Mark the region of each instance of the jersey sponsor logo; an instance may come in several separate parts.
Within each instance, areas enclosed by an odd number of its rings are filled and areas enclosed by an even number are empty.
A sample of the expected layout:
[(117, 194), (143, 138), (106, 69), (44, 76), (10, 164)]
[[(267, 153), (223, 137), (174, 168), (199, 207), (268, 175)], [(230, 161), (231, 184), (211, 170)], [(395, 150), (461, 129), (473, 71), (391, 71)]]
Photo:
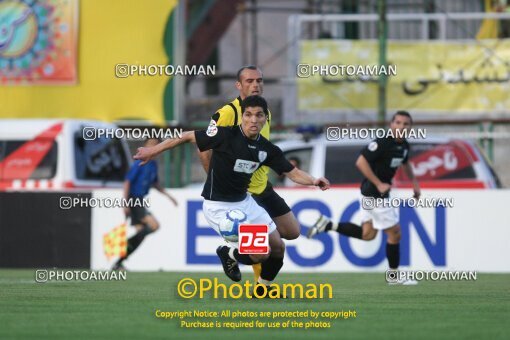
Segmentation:
[(266, 160), (267, 156), (267, 152), (265, 151), (259, 151), (258, 156), (259, 160), (261, 163), (265, 161), (263, 160)]
[(206, 132), (207, 136), (212, 137), (216, 135), (218, 131), (218, 130), (215, 124), (213, 125), (209, 125), (209, 126)]
[(255, 149), (256, 149), (256, 147), (252, 145), (248, 145), (248, 148)]
[(390, 166), (391, 168), (395, 168), (399, 167), (402, 163), (403, 162), (403, 158), (392, 158)]
[(372, 142), (368, 145), (368, 150), (373, 152), (377, 150), (378, 146), (377, 142), (374, 141)]
[(247, 160), (237, 159), (233, 169), (236, 172), (240, 172), (250, 174), (256, 171), (260, 163), (256, 162), (249, 161)]

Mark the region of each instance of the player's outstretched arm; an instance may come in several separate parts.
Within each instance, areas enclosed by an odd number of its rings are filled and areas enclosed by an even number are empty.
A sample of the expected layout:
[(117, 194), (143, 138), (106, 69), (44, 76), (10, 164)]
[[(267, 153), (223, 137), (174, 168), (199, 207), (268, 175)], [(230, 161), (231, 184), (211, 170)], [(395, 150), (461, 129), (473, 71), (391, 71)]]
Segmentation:
[(137, 149), (137, 152), (133, 158), (137, 160), (142, 160), (141, 165), (145, 164), (156, 157), (156, 156), (165, 151), (176, 147), (182, 144), (190, 142), (194, 143), (196, 142), (195, 135), (195, 131), (188, 131), (183, 133), (182, 138), (168, 139), (152, 147), (141, 147)]
[(356, 166), (360, 171), (369, 181), (375, 185), (380, 193), (383, 194), (390, 190), (391, 189), (391, 185), (381, 182), (379, 178), (375, 175), (370, 166), (370, 165), (366, 159), (363, 155), (360, 155), (357, 160), (356, 162)]
[(317, 186), (322, 190), (328, 190), (330, 187), (330, 183), (327, 179), (323, 177), (319, 178), (315, 178), (306, 172), (301, 170), (297, 168), (292, 169), (294, 170), (284, 174), (294, 182), (302, 185)]
[(419, 184), (414, 174), (412, 167), (408, 161), (407, 163), (406, 163), (402, 165), (406, 174), (408, 178), (412, 181), (414, 194), (414, 198), (418, 199), (419, 198), (421, 194), (421, 190), (420, 189)]

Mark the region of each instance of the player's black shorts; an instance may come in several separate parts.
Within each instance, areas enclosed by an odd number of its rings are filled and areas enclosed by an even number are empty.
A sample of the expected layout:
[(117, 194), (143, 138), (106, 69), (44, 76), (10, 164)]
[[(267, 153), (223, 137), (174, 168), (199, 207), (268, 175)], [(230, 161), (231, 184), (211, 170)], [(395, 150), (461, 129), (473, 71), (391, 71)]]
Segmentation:
[(135, 225), (142, 224), (142, 219), (146, 216), (150, 214), (150, 212), (144, 207), (131, 207), (130, 210), (131, 225)]
[(274, 190), (270, 182), (268, 182), (266, 187), (262, 193), (258, 194), (252, 194), (252, 196), (259, 206), (263, 207), (271, 218), (279, 217), (291, 211), (290, 207), (286, 203)]

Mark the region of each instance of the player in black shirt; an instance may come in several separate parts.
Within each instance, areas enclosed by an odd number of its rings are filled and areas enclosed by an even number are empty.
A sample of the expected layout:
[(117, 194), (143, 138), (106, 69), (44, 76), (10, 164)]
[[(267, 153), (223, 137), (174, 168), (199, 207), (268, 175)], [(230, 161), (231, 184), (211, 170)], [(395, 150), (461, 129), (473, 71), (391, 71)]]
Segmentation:
[[(392, 180), (399, 166), (403, 166), (404, 170), (413, 184), (415, 198), (420, 197), (420, 189), (408, 160), (410, 146), (405, 139), (389, 137), (374, 140), (362, 150), (360, 155), (356, 162), (356, 167), (365, 175), (361, 185), (362, 201), (362, 227), (349, 222), (335, 224), (323, 215), (308, 232), (309, 239), (318, 233), (328, 231), (335, 231), (343, 235), (369, 241), (376, 237), (378, 230), (384, 230), (387, 236), (386, 254), (390, 268), (395, 270), (399, 267), (400, 253), (399, 243), (400, 239), (400, 231), (398, 207), (391, 207), (390, 204), (385, 204), (381, 207), (373, 205), (374, 199), (387, 199), (391, 188)], [(410, 128), (412, 124), (412, 119), (409, 113), (405, 111), (397, 111), (392, 118), (390, 127), (394, 136), (402, 136), (403, 131)]]
[[(268, 168), (265, 166), (260, 166), (252, 176), (248, 191), (259, 205), (264, 208), (275, 223), (278, 230), (282, 238), (289, 240), (297, 239), (300, 235), (300, 225), (290, 208), (282, 197), (279, 196), (268, 179)], [(257, 95), (262, 96), (264, 88), (264, 82), (262, 70), (253, 65), (241, 67), (237, 73), (237, 80), (235, 85), (239, 93), (238, 97), (215, 112), (211, 119), (210, 124), (227, 127), (241, 124), (242, 119), (242, 111), (241, 106), (243, 99), (251, 95)], [(272, 116), (272, 112), (268, 108), (268, 116), (260, 134), (270, 141), (270, 133)], [(206, 173), (208, 173), (212, 150), (198, 153)], [(256, 282), (262, 270), (262, 264), (254, 264), (253, 269)]]
[(265, 262), (258, 282), (269, 286), (276, 276), (283, 265), (283, 261), (285, 246), (275, 225), (271, 218), (263, 208), (259, 206), (247, 192), (252, 175), (260, 166), (265, 165), (271, 168), (279, 174), (284, 174), (296, 183), (303, 185), (318, 186), (323, 190), (329, 189), (329, 181), (324, 178), (315, 178), (290, 164), (279, 148), (259, 134), (267, 119), (267, 103), (261, 96), (249, 96), (242, 102), (242, 122), (240, 126), (222, 127), (211, 125), (207, 130), (186, 132), (181, 139), (167, 140), (151, 148), (139, 148), (134, 158), (141, 160), (143, 165), (162, 152), (187, 142), (194, 142), (202, 152), (206, 150), (213, 150), (206, 183), (202, 192), (204, 199), (203, 212), (211, 227), (219, 233), (219, 223), (230, 209), (239, 209), (245, 212), (249, 221), (255, 224), (266, 224), (269, 228), (269, 236), (270, 254), (240, 254), (235, 247), (221, 246), (216, 250), (222, 262), (224, 270), (228, 277), (235, 281), (241, 281), (241, 274), (238, 267), (238, 262), (248, 265), (256, 263)]

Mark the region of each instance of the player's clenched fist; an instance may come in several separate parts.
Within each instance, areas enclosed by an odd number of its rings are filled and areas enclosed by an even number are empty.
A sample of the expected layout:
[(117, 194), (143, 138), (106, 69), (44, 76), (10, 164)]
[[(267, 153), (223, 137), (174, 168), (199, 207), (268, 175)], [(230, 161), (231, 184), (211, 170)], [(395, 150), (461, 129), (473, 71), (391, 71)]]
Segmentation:
[(377, 185), (377, 190), (381, 193), (379, 194), (383, 195), (390, 191), (391, 187), (391, 185), (386, 183), (381, 183)]
[(154, 158), (155, 154), (153, 149), (155, 149), (152, 147), (139, 147), (136, 154), (132, 157), (136, 160), (140, 160), (142, 161), (140, 165), (143, 165)]
[(315, 179), (314, 183), (314, 186), (318, 186), (321, 190), (328, 190), (330, 187), (330, 181), (323, 177)]

